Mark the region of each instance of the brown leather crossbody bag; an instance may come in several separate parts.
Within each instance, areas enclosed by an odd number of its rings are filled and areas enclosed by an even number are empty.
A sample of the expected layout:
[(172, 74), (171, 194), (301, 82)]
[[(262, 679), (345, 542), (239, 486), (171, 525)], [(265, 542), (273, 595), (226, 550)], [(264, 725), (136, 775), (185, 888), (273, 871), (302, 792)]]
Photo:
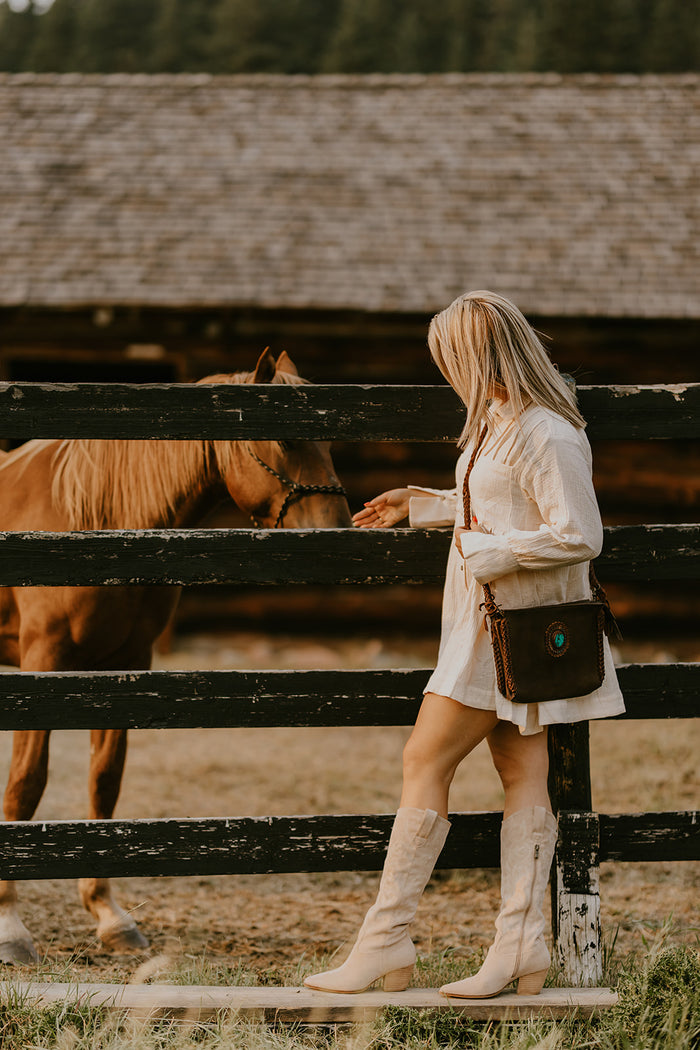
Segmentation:
[[(597, 580), (591, 563), (589, 575), (593, 599), (520, 609), (503, 609), (496, 603), (489, 583), (483, 584), (485, 617), (484, 625), (490, 634), (499, 691), (507, 700), (522, 703), (572, 698), (587, 695), (599, 688), (605, 676), (603, 633), (621, 637), (604, 590)], [(471, 529), (471, 502), (469, 490), (469, 476), (487, 431), (483, 429), (465, 474), (463, 494), (465, 528)]]

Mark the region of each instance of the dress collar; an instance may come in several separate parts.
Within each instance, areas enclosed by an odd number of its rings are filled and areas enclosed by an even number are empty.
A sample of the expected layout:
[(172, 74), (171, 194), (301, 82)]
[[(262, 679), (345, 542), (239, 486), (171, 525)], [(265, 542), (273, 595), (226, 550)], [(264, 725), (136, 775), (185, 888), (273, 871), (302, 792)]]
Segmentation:
[(495, 397), (490, 404), (490, 411), (496, 419), (505, 420), (511, 420), (514, 416), (514, 409), (511, 400), (505, 401)]
[[(496, 420), (507, 421), (514, 419), (515, 415), (515, 410), (512, 400), (503, 401), (502, 399), (494, 398), (490, 403), (490, 412)], [(527, 411), (533, 404), (532, 400), (527, 398), (523, 406), (523, 413)]]

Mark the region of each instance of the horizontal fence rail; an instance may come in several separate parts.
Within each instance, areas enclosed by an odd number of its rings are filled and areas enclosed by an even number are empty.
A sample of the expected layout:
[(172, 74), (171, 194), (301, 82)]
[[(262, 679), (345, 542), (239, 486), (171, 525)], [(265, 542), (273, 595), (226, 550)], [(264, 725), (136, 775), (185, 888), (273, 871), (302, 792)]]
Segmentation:
[[(394, 815), (349, 815), (213, 818), (22, 822), (0, 825), (0, 848), (3, 878), (56, 878), (256, 874), (355, 870), (376, 871), (382, 868)], [(700, 811), (581, 815), (599, 831), (599, 860), (636, 861), (700, 860)], [(453, 827), (437, 866), (441, 868), (497, 867), (499, 863), (499, 832), (502, 816), (499, 812), (451, 814)], [(567, 822), (576, 830), (570, 814), (562, 814), (562, 832)], [(575, 849), (572, 853), (572, 867), (576, 867)]]
[[(0, 432), (6, 438), (248, 439), (371, 440), (454, 441), (462, 429), (464, 409), (449, 386), (343, 385), (310, 385), (294, 386), (243, 384), (196, 385), (59, 384), (1, 383), (0, 388)], [(700, 437), (700, 384), (644, 386), (579, 386), (576, 393), (592, 439), (663, 439)]]
[[(54, 384), (0, 383), (0, 433), (15, 438), (454, 441), (461, 429), (465, 410), (449, 386), (334, 386)], [(123, 530), (65, 533), (0, 532), (0, 586), (442, 583), (452, 530)], [(69, 729), (371, 726), (412, 725), (429, 670), (377, 671), (4, 672), (0, 681), (0, 729)], [(380, 870), (394, 815), (328, 815), (0, 823), (1, 876), (6, 879)], [(558, 954), (566, 976), (579, 986), (600, 978), (599, 862), (700, 860), (700, 811), (599, 815), (592, 812), (587, 723), (553, 727), (550, 735), (552, 800), (560, 814), (553, 917)], [(590, 439), (700, 439), (700, 383), (671, 386), (591, 386), (577, 388)], [(700, 580), (700, 524), (619, 526), (605, 530), (605, 548), (596, 565), (603, 581)], [(700, 714), (700, 664), (634, 665), (617, 668), (629, 719), (692, 718)], [(453, 814), (453, 830), (437, 865), (443, 869), (498, 866), (500, 813)]]
[[(312, 530), (185, 529), (179, 530), (113, 530), (68, 533), (0, 532), (0, 586), (25, 586), (163, 584), (181, 585), (242, 583), (264, 585), (301, 582), (315, 584), (442, 583), (453, 530), (447, 529), (330, 529)], [(605, 530), (604, 551), (595, 563), (603, 581), (641, 581), (700, 578), (700, 524), (652, 525), (611, 526)]]
[[(323, 727), (346, 726), (412, 726), (424, 687), (431, 672), (428, 668), (404, 670), (213, 671), (65, 672), (7, 672), (0, 674), (0, 731), (20, 729), (203, 728)], [(700, 717), (700, 664), (629, 664), (616, 668), (627, 708), (623, 720)]]

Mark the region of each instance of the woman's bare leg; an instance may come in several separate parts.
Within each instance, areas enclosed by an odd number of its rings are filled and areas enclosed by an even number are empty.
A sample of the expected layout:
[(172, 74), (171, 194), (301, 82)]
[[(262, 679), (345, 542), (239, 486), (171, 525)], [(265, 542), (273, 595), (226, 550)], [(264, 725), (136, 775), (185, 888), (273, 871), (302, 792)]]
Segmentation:
[(394, 823), (376, 901), (368, 911), (350, 955), (340, 967), (304, 979), (307, 986), (318, 990), (339, 993), (359, 992), (381, 978), (386, 992), (403, 990), (409, 982), (416, 955), (408, 930), (422, 893), (450, 829), (446, 817), (449, 786), (458, 764), (494, 727), (497, 721), (495, 713), (468, 709), (452, 699), (430, 693), (425, 696), (413, 731), (404, 751), (404, 788), (400, 807)]
[(502, 783), (505, 794), (504, 819), (516, 812), (533, 807), (542, 807), (551, 812), (551, 805), (547, 788), (548, 767), (547, 728), (537, 734), (522, 736), (515, 724), (500, 721), (489, 734), (487, 738), (493, 761)]
[(449, 789), (457, 767), (478, 743), (494, 731), (499, 723), (495, 712), (466, 707), (453, 699), (432, 693), (426, 693), (413, 730), (404, 750), (404, 776), (400, 806), (434, 810), (442, 817), (447, 818)]

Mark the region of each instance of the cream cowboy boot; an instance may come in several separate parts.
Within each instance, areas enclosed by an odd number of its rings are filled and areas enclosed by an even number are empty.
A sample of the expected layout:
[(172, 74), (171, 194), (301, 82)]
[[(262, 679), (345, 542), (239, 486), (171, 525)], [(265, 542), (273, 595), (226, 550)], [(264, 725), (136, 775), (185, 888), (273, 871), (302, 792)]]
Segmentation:
[(518, 994), (540, 994), (550, 963), (550, 955), (544, 939), (545, 922), (542, 908), (557, 837), (556, 819), (543, 806), (515, 812), (503, 822), (501, 832), (501, 884), (502, 906), (496, 922), (496, 937), (479, 972), (473, 977), (441, 987), (440, 994), (465, 998), (485, 998), (497, 995), (513, 981), (518, 979)]
[(355, 993), (363, 991), (382, 977), (384, 991), (403, 991), (408, 985), (415, 961), (416, 951), (408, 933), (408, 926), (414, 917), (418, 903), (446, 839), (451, 824), (434, 811), (402, 807), (396, 815), (376, 901), (367, 913), (349, 957), (339, 968), (307, 977), (304, 982), (307, 987), (328, 992)]

